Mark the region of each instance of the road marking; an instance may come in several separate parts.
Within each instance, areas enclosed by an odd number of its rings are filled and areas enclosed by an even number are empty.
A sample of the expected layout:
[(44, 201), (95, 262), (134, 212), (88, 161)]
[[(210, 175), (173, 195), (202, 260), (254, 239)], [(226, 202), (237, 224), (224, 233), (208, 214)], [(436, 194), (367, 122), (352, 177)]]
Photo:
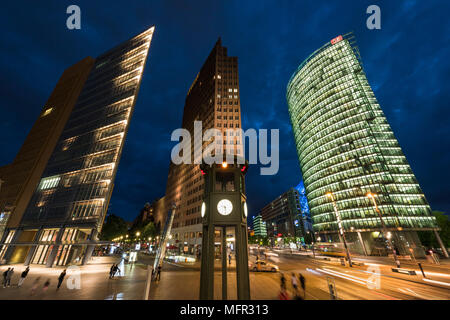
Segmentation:
[(428, 282), (434, 283), (447, 286), (450, 286), (450, 283), (443, 282), (435, 280), (433, 280), (424, 278), (421, 280)]

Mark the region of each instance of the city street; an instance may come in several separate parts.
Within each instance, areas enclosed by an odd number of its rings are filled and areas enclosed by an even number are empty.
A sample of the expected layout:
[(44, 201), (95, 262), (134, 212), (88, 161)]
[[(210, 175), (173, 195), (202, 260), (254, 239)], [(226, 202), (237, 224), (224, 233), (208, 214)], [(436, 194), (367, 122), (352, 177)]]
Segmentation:
[[(415, 299), (438, 300), (450, 300), (450, 285), (450, 273), (447, 265), (425, 267), (427, 282), (420, 272), (415, 275), (398, 274), (390, 271), (390, 264), (370, 263), (370, 265), (349, 267), (340, 265), (340, 261), (328, 261), (320, 258), (314, 259), (308, 255), (295, 253), (291, 255), (290, 250), (267, 250), (268, 262), (278, 265), (280, 272), (285, 275), (289, 294), (292, 298), (291, 273), (303, 274), (306, 280), (306, 300), (330, 300), (328, 280), (335, 283), (337, 299), (346, 300), (410, 300)], [(124, 275), (109, 280), (109, 269), (112, 263), (120, 263), (120, 257), (95, 257), (89, 265), (80, 267), (80, 288), (68, 289), (67, 282), (73, 283), (70, 277), (76, 274), (70, 269), (61, 288), (56, 290), (57, 278), (61, 271), (61, 267), (54, 268), (32, 265), (31, 270), (22, 287), (17, 287), (19, 276), (24, 267), (16, 264), (11, 288), (0, 287), (0, 299), (59, 299), (116, 300), (143, 299), (147, 275), (147, 264), (153, 264), (153, 257), (141, 253), (136, 264), (118, 264)], [(163, 267), (160, 281), (152, 282), (151, 287), (150, 300), (181, 300), (188, 299), (197, 300), (199, 293), (200, 263), (176, 263), (165, 261)], [(251, 298), (265, 300), (278, 299), (280, 280), (280, 273), (266, 272), (250, 272)], [(236, 299), (235, 286), (235, 272), (233, 262), (228, 273), (228, 299)], [(221, 299), (221, 276), (219, 268), (221, 262), (217, 260), (215, 280), (215, 299)], [(379, 279), (379, 288), (376, 288), (376, 280), (368, 284), (368, 278), (377, 279), (372, 273), (377, 266), (381, 272)], [(38, 277), (40, 277), (38, 290), (31, 296), (31, 289)], [(43, 283), (50, 278), (50, 287), (45, 293), (42, 289)], [(254, 261), (256, 256), (250, 255), (250, 262)], [(5, 265), (1, 269), (2, 273), (6, 266)]]

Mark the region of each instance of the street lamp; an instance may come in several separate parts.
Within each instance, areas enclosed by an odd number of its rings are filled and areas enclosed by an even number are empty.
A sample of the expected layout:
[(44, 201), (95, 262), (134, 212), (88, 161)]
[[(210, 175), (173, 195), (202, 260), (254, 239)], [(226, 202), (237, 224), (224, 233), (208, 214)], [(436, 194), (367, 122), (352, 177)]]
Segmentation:
[(349, 266), (352, 267), (352, 263), (349, 251), (347, 245), (345, 235), (340, 216), (337, 206), (336, 201), (332, 192), (327, 192), (326, 195), (332, 202), (336, 217), (339, 229), (339, 232), (345, 248), (348, 261), (349, 261)]
[(385, 224), (382, 217), (381, 211), (379, 208), (375, 199), (377, 195), (378, 194), (369, 192), (365, 195), (373, 202), (375, 209), (375, 210), (379, 216), (381, 223), (383, 234), (384, 236), (387, 240), (390, 248), (391, 248), (393, 255), (394, 260), (398, 268), (400, 268), (400, 262), (397, 257), (396, 252), (391, 240), (392, 234), (388, 232)]

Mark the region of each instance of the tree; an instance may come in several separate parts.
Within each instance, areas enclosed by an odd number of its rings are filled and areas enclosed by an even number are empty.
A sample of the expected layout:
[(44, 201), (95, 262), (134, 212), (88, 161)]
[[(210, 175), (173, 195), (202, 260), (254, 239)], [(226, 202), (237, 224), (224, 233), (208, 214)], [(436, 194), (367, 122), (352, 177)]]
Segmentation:
[(122, 218), (118, 216), (113, 214), (109, 214), (106, 218), (106, 220), (104, 224), (99, 238), (102, 240), (106, 240), (109, 241), (115, 238), (126, 234), (128, 230), (128, 227), (126, 221)]
[[(436, 219), (438, 227), (440, 228), (439, 234), (442, 241), (447, 248), (450, 247), (450, 220), (448, 216), (443, 212), (437, 211), (433, 211), (432, 214)], [(419, 231), (418, 234), (420, 240), (425, 247), (441, 247), (437, 240), (435, 236), (433, 231)]]
[(155, 224), (153, 222), (149, 222), (143, 227), (142, 236), (145, 238), (151, 237), (154, 238), (158, 235)]

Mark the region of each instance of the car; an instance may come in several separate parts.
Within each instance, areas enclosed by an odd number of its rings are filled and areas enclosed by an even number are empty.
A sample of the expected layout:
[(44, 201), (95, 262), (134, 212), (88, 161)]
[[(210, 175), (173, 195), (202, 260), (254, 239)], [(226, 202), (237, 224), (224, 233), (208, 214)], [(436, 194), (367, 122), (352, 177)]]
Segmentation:
[(263, 271), (278, 272), (279, 270), (278, 266), (271, 263), (265, 262), (267, 261), (261, 261), (259, 260), (257, 261), (251, 265), (250, 269), (253, 271), (257, 272), (258, 271)]

